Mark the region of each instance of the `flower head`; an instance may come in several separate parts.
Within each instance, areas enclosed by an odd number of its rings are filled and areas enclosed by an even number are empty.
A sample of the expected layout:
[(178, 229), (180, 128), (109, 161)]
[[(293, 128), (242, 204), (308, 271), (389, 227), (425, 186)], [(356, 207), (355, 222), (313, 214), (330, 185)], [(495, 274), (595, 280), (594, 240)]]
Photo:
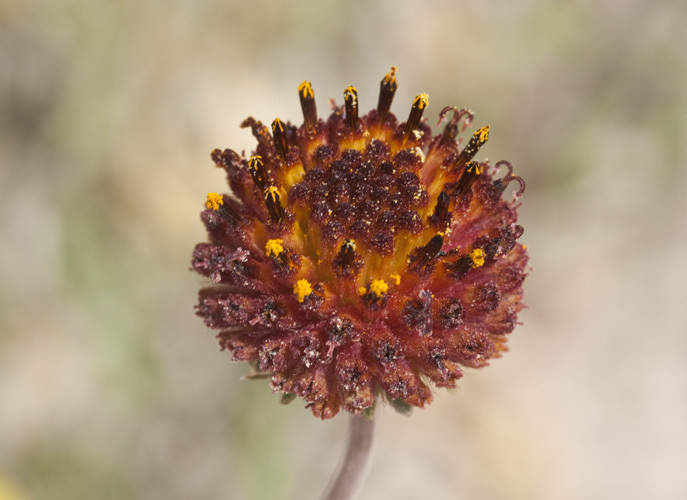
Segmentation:
[[(330, 418), (342, 409), (355, 414), (372, 407), (380, 393), (398, 408), (422, 407), (432, 401), (431, 386), (453, 388), (462, 374), (461, 367), (482, 367), (506, 349), (506, 335), (512, 331), (520, 312), (528, 257), (524, 246), (515, 242), (524, 231), (517, 223), (518, 201), (525, 184), (504, 160), (493, 165), (473, 159), (489, 136), (489, 126), (479, 128), (464, 142), (458, 137), (474, 120), (471, 110), (446, 107), (439, 114), (439, 125), (448, 122), (440, 133), (434, 136), (422, 117), (429, 104), (428, 94), (419, 94), (412, 103), (408, 119), (400, 124), (390, 109), (397, 86), (394, 67), (381, 82), (377, 109), (359, 117), (357, 88), (350, 86), (344, 90), (344, 106), (335, 106), (326, 121), (318, 118), (313, 87), (307, 80), (297, 87), (305, 122), (299, 126), (275, 118), (270, 129), (251, 117), (241, 125), (251, 128), (258, 144), (252, 157), (246, 158), (229, 149), (212, 151), (214, 163), (226, 171), (232, 194), (209, 193), (202, 216), (211, 242), (196, 245), (192, 263), (194, 270), (213, 279), (215, 284), (200, 291), (197, 311), (208, 327), (218, 329), (221, 348), (232, 351), (234, 359), (251, 363), (260, 375), (270, 377), (273, 390), (302, 397), (317, 417)], [(512, 201), (501, 195), (512, 180), (519, 186)]]

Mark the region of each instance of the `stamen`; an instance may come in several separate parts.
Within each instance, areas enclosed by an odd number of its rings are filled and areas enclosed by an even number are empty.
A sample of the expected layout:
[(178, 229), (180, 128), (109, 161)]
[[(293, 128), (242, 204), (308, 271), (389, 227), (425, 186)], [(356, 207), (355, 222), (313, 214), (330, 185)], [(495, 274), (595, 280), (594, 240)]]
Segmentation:
[(479, 150), (488, 139), (489, 125), (482, 127), (475, 132), (468, 143), (459, 155), (454, 164), (454, 169), (459, 169), (472, 159)]
[(469, 255), (472, 262), (472, 267), (477, 268), (483, 266), (485, 261), (485, 253), (483, 249), (477, 248), (472, 251)]
[(344, 97), (346, 113), (346, 120), (350, 128), (355, 131), (358, 119), (358, 98), (357, 89), (352, 86), (348, 86), (344, 92)]
[(254, 182), (257, 187), (262, 190), (266, 188), (268, 181), (266, 170), (265, 170), (263, 161), (261, 156), (256, 155), (249, 158), (248, 165), (249, 171)]
[(308, 295), (310, 295), (313, 291), (311, 284), (305, 279), (299, 279), (295, 285), (293, 291), (297, 298), (298, 302), (302, 303)]
[(416, 96), (413, 102), (409, 116), (405, 126), (403, 144), (405, 144), (413, 131), (416, 130), (420, 123), (425, 109), (429, 104), (429, 96), (425, 93), (421, 93)]
[(285, 213), (283, 208), (280, 202), (280, 198), (277, 187), (271, 186), (265, 189), (265, 201), (267, 209), (271, 218), (273, 223), (279, 223), (283, 221), (285, 217)]
[(442, 232), (447, 228), (451, 221), (451, 213), (449, 212), (450, 202), (450, 198), (444, 190), (438, 196), (434, 212), (430, 219)]
[(347, 238), (342, 244), (340, 249), (334, 262), (340, 270), (342, 274), (346, 274), (351, 271), (355, 262), (355, 252), (356, 246), (353, 240)]
[(481, 173), (482, 169), (479, 163), (471, 160), (466, 166), (460, 178), (453, 189), (452, 194), (457, 198), (464, 196), (470, 189), (474, 182)]
[(396, 76), (395, 78), (396, 67), (392, 65), (390, 72), (386, 74), (382, 81), (380, 83), (380, 91), (377, 109), (380, 123), (383, 123), (390, 109), (397, 87)]
[(304, 80), (298, 87), (299, 98), (304, 118), (304, 124), (309, 131), (315, 131), (318, 122), (316, 106), (314, 98), (314, 92), (310, 82)]
[(288, 151), (288, 145), (287, 147), (285, 128), (283, 122), (279, 118), (275, 118), (271, 125), (275, 147), (277, 153), (280, 157), (286, 166), (286, 158)]
[(443, 243), (443, 235), (437, 234), (425, 245), (415, 250), (409, 260), (411, 267), (418, 269), (423, 269), (432, 263), (433, 260), (440, 254)]
[(207, 200), (205, 204), (206, 208), (211, 209), (215, 211), (219, 210), (220, 206), (224, 204), (223, 196), (216, 193), (208, 193)]
[(211, 209), (226, 221), (233, 224), (240, 225), (242, 221), (239, 215), (227, 204), (225, 204), (223, 196), (216, 193), (209, 193), (207, 196), (207, 200), (205, 204), (206, 208)]
[[(437, 125), (438, 128), (442, 123), (447, 120), (447, 114), (452, 111), (453, 115), (452, 117), (448, 122), (442, 134), (442, 143), (446, 143), (454, 140), (458, 133), (471, 124), (474, 117), (473, 112), (466, 108), (459, 109), (453, 106), (446, 106), (439, 114)], [(460, 121), (463, 116), (467, 116), (466, 117), (463, 123), (462, 130), (459, 126)]]

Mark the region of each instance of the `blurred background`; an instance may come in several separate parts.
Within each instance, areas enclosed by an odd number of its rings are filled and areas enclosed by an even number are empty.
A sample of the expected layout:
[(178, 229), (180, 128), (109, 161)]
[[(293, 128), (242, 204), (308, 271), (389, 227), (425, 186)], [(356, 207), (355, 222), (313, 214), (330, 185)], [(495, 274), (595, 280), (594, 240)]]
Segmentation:
[(528, 307), (510, 341), (512, 351), (483, 371), (468, 371), (456, 393), (437, 392), (435, 403), (409, 418), (381, 409), (376, 454), (362, 499), (474, 499), (687, 499), (687, 267), (684, 255), (687, 244), (687, 4), (678, 0), (625, 0), (359, 1), (124, 0), (119, 2), (1, 0), (0, 15), (0, 499), (265, 499), (318, 498), (343, 453), (347, 418), (317, 421), (299, 400), (283, 407), (265, 382), (240, 381), (248, 367), (231, 363), (192, 309), (203, 279), (189, 271), (192, 247), (207, 238), (198, 216), (208, 191), (223, 191), (223, 173), (213, 168), (209, 154), (214, 147), (251, 151), (255, 140), (238, 125), (245, 118), (302, 120), (295, 87), (304, 79), (312, 81), (321, 116), (326, 114), (330, 96), (341, 103), (344, 86), (356, 84), (363, 112), (375, 106), (380, 80), (392, 64), (398, 66), (399, 89), (392, 108), (403, 120), (416, 93), (430, 93), (430, 122), (445, 104), (474, 109), (476, 125), (491, 124), (491, 135), (479, 158), (509, 159), (528, 184), (520, 216), (534, 269), (525, 284)]

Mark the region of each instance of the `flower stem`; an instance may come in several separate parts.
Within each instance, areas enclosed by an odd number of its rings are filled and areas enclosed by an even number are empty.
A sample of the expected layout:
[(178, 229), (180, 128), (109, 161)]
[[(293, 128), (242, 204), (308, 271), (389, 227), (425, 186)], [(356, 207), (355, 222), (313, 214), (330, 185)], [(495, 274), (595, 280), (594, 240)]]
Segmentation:
[(356, 498), (368, 473), (374, 437), (374, 417), (350, 415), (350, 421), (348, 447), (336, 478), (326, 494), (323, 500), (350, 500)]

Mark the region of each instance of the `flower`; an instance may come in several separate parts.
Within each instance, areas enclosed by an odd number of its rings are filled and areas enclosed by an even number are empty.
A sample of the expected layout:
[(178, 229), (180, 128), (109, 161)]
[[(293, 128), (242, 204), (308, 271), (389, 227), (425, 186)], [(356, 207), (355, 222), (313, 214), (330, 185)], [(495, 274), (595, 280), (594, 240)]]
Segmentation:
[[(275, 118), (270, 129), (251, 117), (241, 127), (250, 127), (258, 145), (248, 160), (230, 149), (212, 151), (213, 163), (226, 171), (232, 194), (209, 193), (202, 216), (211, 242), (198, 244), (193, 253), (192, 268), (215, 282), (200, 291), (197, 313), (209, 328), (218, 329), (221, 348), (231, 351), (235, 360), (250, 362), (257, 376), (270, 377), (273, 390), (283, 393), (286, 401), (300, 395), (317, 417), (330, 418), (342, 410), (357, 414), (373, 407), (377, 396), (383, 396), (399, 410), (424, 406), (433, 400), (430, 386), (454, 388), (465, 367), (480, 368), (506, 350), (507, 335), (515, 327), (522, 300), (528, 258), (525, 245), (515, 243), (524, 230), (515, 222), (524, 184), (506, 160), (493, 164), (472, 160), (489, 136), (489, 125), (476, 130), (464, 146), (458, 137), (474, 120), (471, 110), (446, 107), (439, 114), (439, 124), (448, 124), (435, 136), (422, 118), (430, 100), (426, 93), (415, 97), (407, 121), (400, 124), (390, 109), (397, 86), (394, 67), (382, 80), (377, 108), (359, 118), (357, 88), (350, 86), (344, 90), (344, 106), (335, 106), (326, 121), (318, 118), (313, 88), (307, 80), (297, 87), (305, 122), (299, 126)], [(501, 195), (512, 180), (520, 187), (511, 201), (504, 200)]]

